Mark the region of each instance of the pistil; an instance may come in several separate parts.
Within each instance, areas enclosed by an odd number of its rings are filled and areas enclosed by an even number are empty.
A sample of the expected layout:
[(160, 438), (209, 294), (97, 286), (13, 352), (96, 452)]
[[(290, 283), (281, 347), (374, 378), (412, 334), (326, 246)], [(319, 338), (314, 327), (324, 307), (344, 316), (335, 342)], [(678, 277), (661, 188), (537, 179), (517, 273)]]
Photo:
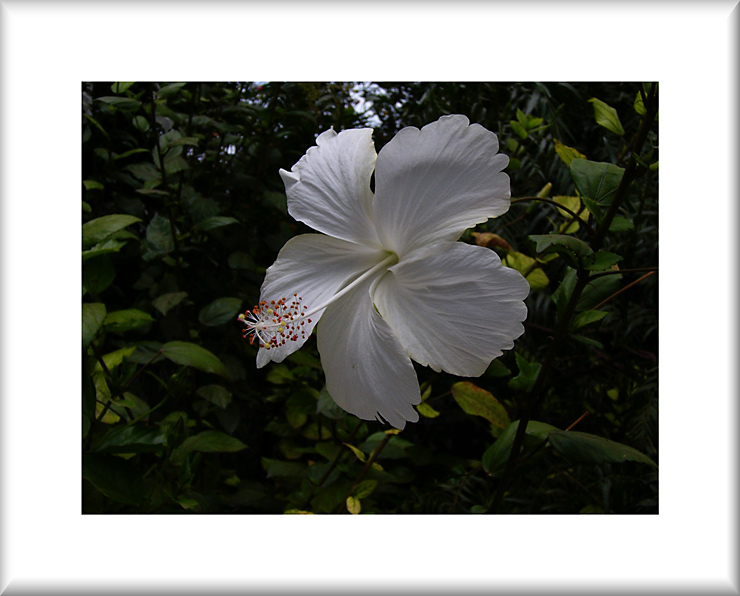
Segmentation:
[(253, 344), (256, 339), (261, 347), (267, 350), (285, 345), (289, 341), (306, 340), (306, 334), (305, 325), (312, 323), (311, 316), (322, 311), (377, 272), (387, 268), (398, 262), (397, 254), (391, 254), (355, 279), (322, 304), (309, 308), (302, 304), (302, 297), (295, 293), (290, 300), (284, 297), (278, 300), (262, 301), (253, 308), (239, 315), (238, 319), (246, 325), (242, 336)]

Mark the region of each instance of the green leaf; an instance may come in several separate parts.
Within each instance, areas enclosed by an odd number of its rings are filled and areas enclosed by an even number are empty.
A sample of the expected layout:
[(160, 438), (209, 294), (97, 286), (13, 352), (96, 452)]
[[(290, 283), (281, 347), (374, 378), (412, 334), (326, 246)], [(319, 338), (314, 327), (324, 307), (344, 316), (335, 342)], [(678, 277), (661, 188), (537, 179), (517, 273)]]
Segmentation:
[(523, 275), (529, 284), (532, 291), (540, 291), (547, 287), (549, 283), (549, 279), (536, 260), (529, 256), (519, 252), (511, 250), (506, 253), (502, 260), (503, 264), (516, 270)]
[(289, 408), (286, 412), (286, 420), (293, 429), (297, 429), (303, 426), (307, 421), (308, 417), (306, 413), (298, 411), (294, 409)]
[(124, 169), (130, 171), (135, 176), (144, 182), (154, 180), (160, 180), (161, 176), (155, 167), (152, 163), (146, 162), (148, 163), (140, 163), (127, 165)]
[(316, 405), (319, 392), (309, 387), (303, 387), (294, 393), (287, 399), (286, 404), (289, 407), (305, 414), (312, 414), (316, 412)]
[(332, 462), (336, 459), (343, 450), (341, 446), (328, 442), (316, 443), (315, 447), (317, 452), (329, 461)]
[(167, 175), (170, 175), (182, 171), (189, 169), (189, 165), (182, 156), (169, 154), (165, 159), (165, 171)]
[(602, 319), (608, 314), (606, 311), (599, 311), (589, 310), (580, 313), (575, 317), (571, 325), (571, 329), (574, 330), (594, 322), (600, 321)]
[[(574, 159), (570, 165), (570, 171), (576, 187), (582, 196), (587, 198), (602, 206), (608, 205), (611, 201), (618, 188), (625, 170), (609, 163), (588, 161), (583, 159)], [(593, 212), (595, 211), (586, 203), (587, 207)]]
[(598, 251), (594, 256), (593, 261), (585, 266), (586, 270), (597, 271), (604, 271), (612, 268), (617, 263), (622, 260), (622, 257), (614, 253), (603, 251)]
[(503, 405), (489, 392), (469, 382), (459, 382), (452, 385), (451, 389), (453, 397), (458, 404), (467, 414), (476, 415), (484, 418), (499, 428), (504, 429), (511, 423), (507, 412)]
[(82, 276), (83, 285), (85, 289), (95, 296), (105, 290), (113, 281), (115, 277), (115, 269), (110, 257), (104, 255), (85, 262), (83, 267)]
[(214, 453), (219, 452), (228, 453), (241, 451), (247, 447), (241, 441), (222, 432), (211, 430), (206, 430), (184, 440), (181, 445), (174, 450), (170, 458), (172, 464), (178, 466), (182, 464), (186, 461), (187, 455), (193, 452), (199, 452)]
[(223, 297), (215, 300), (201, 309), (198, 318), (200, 323), (207, 326), (217, 326), (229, 322), (235, 322), (240, 310), (242, 303), (242, 299), (231, 297)]
[(166, 437), (157, 428), (134, 425), (121, 425), (110, 429), (95, 447), (94, 451), (101, 453), (134, 453), (153, 452), (163, 450), (166, 446)]
[(501, 378), (506, 377), (511, 375), (511, 371), (498, 359), (494, 359), (489, 366), (485, 373), (487, 377), (488, 376), (495, 378)]
[(516, 390), (526, 391), (530, 391), (537, 379), (542, 365), (536, 362), (530, 363), (523, 357), (519, 353), (515, 353), (516, 362), (519, 369), (519, 374), (511, 379), (508, 383), (509, 387)]
[(548, 234), (544, 235), (531, 235), (528, 237), (536, 243), (536, 252), (541, 253), (551, 247), (556, 249), (560, 247), (566, 248), (579, 257), (587, 257), (593, 255), (592, 249), (583, 241), (568, 235)]
[(147, 227), (146, 234), (146, 238), (150, 245), (156, 252), (165, 254), (171, 252), (174, 248), (174, 240), (172, 234), (172, 229), (169, 220), (159, 215), (155, 215)]
[(294, 381), (294, 377), (289, 368), (283, 364), (276, 364), (271, 367), (266, 377), (267, 381), (273, 384), (282, 385)]
[(102, 97), (96, 98), (96, 100), (110, 106), (123, 110), (136, 110), (141, 106), (141, 102), (137, 100), (125, 97), (111, 96), (104, 96)]
[(142, 188), (135, 191), (146, 196), (168, 197), (170, 194), (169, 192), (152, 188)]
[(241, 441), (222, 432), (213, 430), (207, 430), (201, 432), (194, 436), (188, 438), (178, 447), (177, 451), (184, 453), (195, 451), (200, 452), (237, 452), (247, 448)]
[(196, 394), (213, 404), (223, 409), (224, 409), (231, 403), (232, 397), (232, 393), (222, 385), (210, 384), (197, 389)]
[(598, 349), (603, 350), (604, 348), (603, 344), (597, 340), (576, 334), (572, 334), (571, 339), (580, 343), (590, 346), (595, 347)]
[(149, 130), (150, 126), (149, 122), (146, 117), (141, 115), (138, 115), (133, 118), (132, 122), (135, 128), (141, 132), (145, 132)]
[(136, 309), (128, 309), (119, 311), (109, 312), (106, 316), (104, 322), (107, 331), (118, 333), (123, 333), (150, 323), (154, 321), (153, 317), (147, 313)]
[(572, 236), (560, 234), (549, 234), (545, 235), (530, 235), (528, 238), (536, 243), (536, 250), (539, 254), (546, 252), (556, 252), (567, 259), (572, 266), (579, 267), (583, 261), (589, 262), (594, 253), (590, 247), (583, 241)]
[[(122, 348), (106, 354), (102, 356), (102, 359), (106, 367), (110, 372), (116, 368), (136, 350), (136, 346), (129, 346), (131, 347)], [(94, 372), (102, 373), (103, 369), (100, 362), (96, 362), (94, 369)]]
[(196, 137), (181, 137), (169, 142), (168, 146), (171, 147), (187, 145), (192, 146), (197, 146), (201, 140)]
[(557, 289), (552, 293), (552, 298), (557, 307), (558, 320), (562, 320), (565, 310), (577, 282), (577, 277), (576, 272), (573, 268), (568, 268), (564, 277)]
[(148, 149), (140, 148), (136, 148), (114, 156), (114, 159), (118, 160), (119, 159), (124, 159), (132, 155), (140, 153), (149, 153)]
[(180, 83), (174, 83), (168, 84), (164, 86), (156, 93), (157, 97), (167, 97), (176, 93), (186, 85), (185, 81)]
[(84, 250), (88, 249), (99, 243), (113, 234), (125, 228), (134, 223), (142, 221), (139, 218), (131, 215), (116, 214), (101, 217), (88, 222), (82, 225), (82, 245)]
[(355, 515), (361, 513), (361, 504), (359, 499), (353, 496), (348, 496), (346, 500), (346, 505), (347, 509), (351, 514)]
[[(497, 477), (502, 474), (510, 455), (513, 443), (519, 423), (519, 420), (511, 423), (493, 445), (486, 450), (483, 455), (481, 461), (483, 468), (489, 475)], [(557, 430), (556, 428), (548, 424), (536, 421), (529, 421), (525, 432), (524, 449), (530, 449), (544, 442), (551, 431)]]
[(84, 478), (90, 482), (105, 496), (116, 501), (132, 505), (138, 505), (142, 498), (142, 480), (138, 468), (133, 462), (121, 459), (120, 457), (96, 453), (83, 453), (82, 469)]
[(592, 200), (585, 196), (581, 196), (581, 199), (587, 208), (588, 212), (592, 213), (594, 217), (599, 224), (603, 221), (604, 213), (602, 209), (597, 202)]
[(528, 118), (521, 109), (517, 109), (516, 114), (517, 121), (521, 124), (522, 127), (527, 128), (528, 128)]
[(252, 258), (246, 253), (239, 251), (235, 251), (230, 254), (228, 258), (228, 264), (231, 269), (240, 269), (255, 270), (255, 264)]
[[(412, 443), (398, 436), (391, 436), (379, 456), (379, 459), (398, 459), (408, 457), (407, 449), (413, 446)], [(369, 437), (360, 445), (360, 449), (364, 452), (368, 454), (375, 450), (386, 437), (390, 433), (381, 431), (373, 434)]]
[(99, 257), (108, 254), (118, 252), (125, 246), (126, 240), (109, 239), (95, 245), (90, 250), (82, 251), (82, 261), (85, 262), (95, 257)]
[(288, 356), (287, 360), (299, 366), (313, 368), (320, 371), (323, 371), (320, 360), (315, 357), (306, 351), (297, 351)]
[(262, 457), (261, 464), (267, 473), (267, 478), (280, 477), (284, 477), (296, 479), (304, 478), (308, 478), (308, 471), (305, 465), (292, 462), (286, 462)]
[(106, 306), (102, 303), (83, 303), (82, 308), (82, 347), (84, 352), (103, 325), (106, 314)]
[(599, 304), (618, 290), (621, 284), (622, 275), (618, 274), (612, 274), (593, 278), (586, 285), (576, 306), (576, 312), (592, 310)]
[(207, 372), (216, 374), (226, 378), (230, 377), (228, 371), (221, 361), (211, 352), (200, 346), (189, 342), (179, 341), (173, 341), (162, 345), (160, 349), (161, 353), (167, 358), (177, 364), (188, 366)]
[(366, 498), (370, 496), (377, 486), (378, 482), (379, 481), (372, 479), (362, 481), (353, 489), (352, 494), (355, 498), (360, 499)]
[(515, 121), (510, 121), (510, 124), (514, 132), (523, 139), (526, 139), (528, 136), (528, 132), (519, 122)]
[(164, 294), (152, 301), (152, 305), (160, 312), (165, 315), (174, 307), (182, 302), (188, 296), (188, 292), (173, 292)]
[(111, 85), (111, 91), (118, 94), (124, 92), (134, 84), (134, 82), (116, 82)]
[(591, 434), (574, 431), (563, 431), (555, 430), (548, 434), (549, 441), (553, 448), (573, 463), (592, 463), (596, 464), (609, 463), (618, 463), (626, 461), (634, 461), (647, 464), (657, 468), (656, 464), (648, 457), (634, 448)]
[(641, 116), (645, 115), (647, 113), (640, 93), (641, 92), (637, 91), (635, 99), (633, 103), (633, 106), (637, 114)]
[(342, 418), (345, 416), (345, 412), (336, 404), (324, 386), (320, 392), (319, 392), (317, 404), (317, 413), (333, 420), (337, 420)]
[(194, 226), (194, 229), (198, 231), (208, 231), (216, 228), (238, 223), (240, 222), (233, 217), (219, 216), (214, 216), (201, 221)]
[(614, 232), (619, 232), (626, 231), (634, 229), (633, 223), (628, 219), (624, 217), (620, 216), (615, 216), (611, 223), (609, 227), (609, 231)]
[(84, 180), (83, 183), (85, 187), (86, 190), (91, 190), (95, 189), (102, 190), (104, 189), (104, 185), (101, 183), (97, 181), (93, 180)]
[(555, 150), (560, 159), (564, 162), (566, 166), (570, 166), (572, 160), (578, 158), (584, 159), (587, 157), (575, 149), (567, 146), (561, 143), (557, 139), (553, 139), (555, 146)]
[(595, 118), (597, 123), (608, 130), (620, 136), (624, 135), (625, 133), (620, 121), (616, 110), (604, 102), (596, 98), (592, 98), (588, 100), (593, 105)]
[(287, 214), (287, 199), (286, 194), (282, 192), (266, 191), (263, 196), (263, 202), (277, 209), (282, 213)]

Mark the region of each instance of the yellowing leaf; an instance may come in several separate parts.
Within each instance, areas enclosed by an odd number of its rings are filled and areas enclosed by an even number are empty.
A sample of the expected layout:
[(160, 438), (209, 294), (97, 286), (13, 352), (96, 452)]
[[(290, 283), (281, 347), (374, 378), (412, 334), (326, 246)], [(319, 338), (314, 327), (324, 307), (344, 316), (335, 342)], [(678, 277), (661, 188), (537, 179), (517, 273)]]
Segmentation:
[(426, 403), (421, 403), (415, 407), (419, 414), (427, 418), (434, 418), (440, 415), (440, 413)]
[(528, 282), (532, 291), (538, 291), (547, 287), (549, 283), (549, 279), (545, 273), (539, 266), (535, 259), (524, 254), (514, 251), (509, 251), (502, 260), (503, 264), (516, 270), (522, 274)]
[(586, 159), (586, 156), (582, 154), (575, 149), (560, 143), (557, 139), (553, 139), (555, 146), (555, 150), (557, 154), (565, 164), (566, 166), (570, 166), (571, 161), (576, 158)]
[[(580, 197), (559, 195), (554, 197), (552, 200), (573, 212), (578, 214), (580, 219), (585, 222), (588, 220), (589, 212), (585, 207), (581, 212), (582, 205)], [(564, 210), (558, 209), (561, 214), (568, 219), (572, 218), (572, 215)]]
[(510, 423), (510, 419), (503, 405), (489, 392), (469, 382), (457, 382), (451, 388), (453, 397), (458, 404), (466, 413), (483, 417), (495, 426), (504, 429), (508, 427)]
[(350, 449), (361, 462), (366, 462), (366, 457), (364, 453), (359, 449), (348, 443), (342, 443)]
[[(109, 372), (116, 368), (137, 349), (135, 346), (131, 346), (117, 350), (113, 352), (103, 355), (103, 361)], [(94, 372), (104, 372), (101, 364), (99, 361), (95, 363)]]
[(361, 513), (361, 504), (359, 499), (350, 495), (346, 500), (346, 505), (347, 509), (351, 514), (355, 515)]
[(596, 98), (592, 98), (588, 100), (593, 105), (595, 118), (597, 123), (608, 130), (620, 136), (625, 134), (616, 110), (604, 102)]

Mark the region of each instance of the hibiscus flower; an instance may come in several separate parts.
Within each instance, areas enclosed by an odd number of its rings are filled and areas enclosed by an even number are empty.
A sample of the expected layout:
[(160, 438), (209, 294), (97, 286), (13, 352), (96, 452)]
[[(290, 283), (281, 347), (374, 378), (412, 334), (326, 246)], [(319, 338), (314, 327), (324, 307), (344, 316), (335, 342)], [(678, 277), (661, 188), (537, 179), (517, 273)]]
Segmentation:
[[(257, 367), (280, 361), (301, 347), (317, 324), (317, 341), (328, 392), (340, 407), (364, 420), (382, 419), (399, 429), (419, 418), (413, 406), (420, 403), (420, 389), (412, 362), (463, 377), (477, 377), (523, 333), (529, 283), (517, 272), (504, 266), (491, 249), (457, 242), (465, 229), (507, 212), (510, 205), (510, 182), (504, 172), (509, 158), (500, 153), (496, 135), (461, 115), (449, 115), (420, 129), (404, 128), (376, 155), (371, 128), (324, 132), (291, 170), (279, 170), (286, 187), (289, 214), (322, 234), (301, 234), (287, 242), (268, 271), (261, 289), (260, 304), (238, 317), (246, 325), (244, 336), (259, 344)], [(373, 171), (375, 175), (375, 193), (370, 189)]]

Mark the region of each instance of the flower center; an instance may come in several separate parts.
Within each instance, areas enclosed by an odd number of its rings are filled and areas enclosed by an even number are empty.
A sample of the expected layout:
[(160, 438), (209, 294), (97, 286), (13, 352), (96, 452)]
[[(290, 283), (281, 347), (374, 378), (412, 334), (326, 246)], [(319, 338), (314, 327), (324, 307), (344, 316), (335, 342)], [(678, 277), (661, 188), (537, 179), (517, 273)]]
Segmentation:
[(243, 337), (250, 340), (250, 345), (257, 341), (260, 347), (268, 350), (284, 345), (289, 341), (306, 340), (306, 334), (305, 325), (312, 322), (311, 315), (323, 310), (361, 283), (380, 270), (386, 269), (399, 261), (397, 255), (392, 253), (383, 260), (366, 271), (333, 295), (330, 299), (319, 305), (309, 308), (302, 304), (302, 298), (295, 292), (290, 300), (284, 297), (278, 300), (262, 301), (253, 308), (238, 316), (238, 320), (244, 324)]

